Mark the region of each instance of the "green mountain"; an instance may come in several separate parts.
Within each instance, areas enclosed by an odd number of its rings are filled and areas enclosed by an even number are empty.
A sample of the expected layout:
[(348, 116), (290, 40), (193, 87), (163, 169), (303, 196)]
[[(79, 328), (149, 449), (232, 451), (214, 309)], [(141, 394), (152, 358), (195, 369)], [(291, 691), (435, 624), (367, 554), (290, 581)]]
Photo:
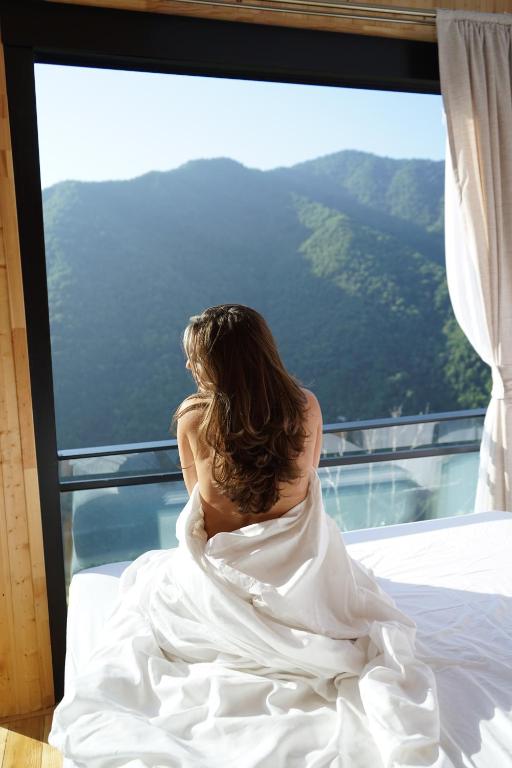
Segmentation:
[(193, 387), (179, 344), (188, 317), (215, 303), (236, 302), (254, 306), (269, 321), (287, 368), (320, 397), (325, 423), (486, 405), (489, 391), (489, 369), (477, 358), (452, 317), (444, 277), (443, 194), (444, 166), (442, 162), (390, 159), (353, 151), (345, 151), (294, 166), (265, 172), (248, 168), (228, 158), (192, 161), (171, 172), (153, 172), (129, 181), (92, 183), (66, 181), (43, 191), (49, 301), (59, 448), (166, 439), (172, 412)]

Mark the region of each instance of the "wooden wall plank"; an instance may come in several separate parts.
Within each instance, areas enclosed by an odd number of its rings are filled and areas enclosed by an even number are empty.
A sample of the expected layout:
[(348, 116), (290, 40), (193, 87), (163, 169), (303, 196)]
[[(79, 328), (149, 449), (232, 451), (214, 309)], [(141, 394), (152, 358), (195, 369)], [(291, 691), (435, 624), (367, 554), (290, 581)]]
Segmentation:
[[(4, 516), (3, 533), (6, 537), (4, 548), (6, 559), (2, 572), (3, 578), (9, 580), (1, 588), (10, 594), (10, 609), (7, 614), (10, 643), (7, 653), (12, 660), (9, 699), (2, 702), (1, 713), (22, 712), (27, 703), (22, 666), (26, 646), (19, 634), (25, 630), (29, 633), (28, 642), (30, 648), (33, 635), (30, 619), (34, 618), (33, 612), (23, 620), (26, 605), (33, 595), (27, 593), (30, 566), (28, 550), (28, 534), (24, 512), (25, 504), (24, 494), (20, 479), (21, 450), (17, 451), (15, 428), (13, 426), (13, 390), (15, 386), (8, 309), (8, 291), (6, 270), (2, 269), (0, 277), (0, 452), (2, 459), (0, 470), (0, 484), (2, 488), (2, 509)], [(34, 672), (29, 658), (29, 677)]]
[(51, 654), (51, 641), (48, 612), (47, 588), (43, 545), (42, 520), (41, 516), (37, 467), (24, 469), (24, 476), (27, 510), (27, 518), (30, 537), (30, 556), (32, 568), (33, 598), (37, 632), (37, 642), (40, 688), (40, 700), (31, 705), (30, 711), (54, 705), (55, 701), (53, 682), (53, 668)]
[(63, 762), (63, 756), (58, 750), (43, 741), (37, 741), (24, 735), (15, 733), (0, 726), (0, 768), (62, 768)]
[[(12, 603), (12, 618), (14, 622), (15, 643), (10, 652), (16, 654), (14, 699), (18, 713), (31, 710), (33, 701), (40, 701), (39, 673), (37, 660), (38, 650), (28, 532), (17, 404), (13, 351), (9, 329), (8, 296), (6, 270), (2, 270), (0, 282), (0, 424), (1, 481), (3, 493), (3, 508), (6, 522), (8, 557)], [(13, 702), (5, 702), (2, 711), (6, 705), (12, 711)]]
[(42, 757), (41, 768), (62, 768), (63, 764), (63, 757), (61, 753), (55, 748), (47, 744), (43, 743), (42, 752)]
[(3, 760), (8, 733), (6, 729), (0, 727), (0, 768), (2, 768), (3, 764)]
[[(17, 657), (12, 651), (15, 646), (14, 621), (12, 611), (12, 596), (10, 584), (10, 575), (7, 536), (7, 529), (3, 497), (0, 493), (0, 626), (2, 630), (0, 634), (0, 702), (7, 702), (11, 696), (13, 688), (16, 689), (17, 671)], [(2, 711), (9, 711), (9, 707), (2, 704)], [(11, 710), (15, 709), (14, 705)]]
[(23, 292), (7, 102), (3, 53), (0, 48), (0, 460), (0, 548), (2, 559), (0, 567), (0, 616), (3, 632), (0, 641), (0, 715), (20, 714), (40, 710), (54, 703), (53, 681), (40, 505), (38, 487)]
[(0, 50), (0, 155), (0, 222), (4, 247), (4, 258), (8, 271), (8, 278), (11, 288), (9, 306), (12, 328), (26, 328), (21, 271), (21, 261), (19, 257), (19, 245), (11, 146), (8, 116), (8, 110), (3, 52), (3, 46)]
[(41, 768), (43, 745), (42, 743), (18, 734), (12, 731), (8, 731), (1, 768)]

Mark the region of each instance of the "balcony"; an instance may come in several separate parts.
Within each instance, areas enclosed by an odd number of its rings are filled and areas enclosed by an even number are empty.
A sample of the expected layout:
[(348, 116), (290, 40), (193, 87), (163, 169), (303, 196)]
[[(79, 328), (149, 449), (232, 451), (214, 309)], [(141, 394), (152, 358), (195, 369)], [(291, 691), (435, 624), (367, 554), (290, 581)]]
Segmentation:
[[(322, 484), (325, 509), (342, 530), (353, 530), (472, 513), (478, 472), (479, 451), (485, 410), (474, 410), (325, 425), (319, 472)], [(73, 574), (83, 569), (109, 562), (132, 560), (146, 550), (176, 547), (175, 522), (188, 497), (179, 466), (176, 440), (59, 451), (59, 466), (66, 583), (66, 593)]]

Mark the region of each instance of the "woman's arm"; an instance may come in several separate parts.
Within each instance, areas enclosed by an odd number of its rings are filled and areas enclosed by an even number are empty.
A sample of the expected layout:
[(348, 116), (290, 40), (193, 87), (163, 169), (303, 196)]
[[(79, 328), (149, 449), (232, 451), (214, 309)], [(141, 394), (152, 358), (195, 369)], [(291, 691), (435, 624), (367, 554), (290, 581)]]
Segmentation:
[(323, 420), (320, 406), (316, 397), (317, 396), (313, 396), (316, 403), (315, 409), (316, 415), (317, 425), (315, 447), (313, 459), (313, 467), (318, 468), (320, 460), (321, 453), (323, 442)]
[(186, 414), (179, 418), (177, 424), (177, 438), (180, 463), (183, 474), (185, 485), (190, 496), (198, 480), (197, 472), (195, 464), (195, 458), (192, 451), (187, 433), (188, 420), (187, 417), (190, 414)]
[(307, 408), (308, 431), (311, 436), (310, 439), (315, 441), (312, 459), (312, 466), (318, 469), (323, 441), (323, 420), (320, 405), (317, 398), (313, 392), (306, 388), (302, 388), (307, 398), (308, 403)]

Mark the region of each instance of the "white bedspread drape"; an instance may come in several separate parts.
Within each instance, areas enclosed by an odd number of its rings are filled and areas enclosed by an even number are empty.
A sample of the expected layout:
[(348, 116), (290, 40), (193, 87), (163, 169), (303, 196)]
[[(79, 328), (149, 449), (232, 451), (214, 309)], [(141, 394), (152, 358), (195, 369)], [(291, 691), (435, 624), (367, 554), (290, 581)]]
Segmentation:
[(415, 625), (378, 586), (373, 574), (348, 556), (337, 526), (324, 512), (319, 476), (311, 469), (308, 497), (283, 516), (206, 539), (197, 484), (178, 520), (178, 549), (146, 552), (127, 568), (120, 580), (120, 603), (106, 623), (103, 638), (56, 708), (49, 740), (77, 765), (89, 768), (349, 768), (454, 768), (440, 745), (440, 719), (434, 673), (415, 653)]
[(512, 159), (512, 17), (508, 15), (438, 10), (437, 23), (441, 85), (447, 128), (446, 182), (445, 189), (446, 264), (449, 292), (457, 321), (480, 357), (492, 368), (493, 390), (486, 416), (480, 454), (480, 467), (475, 506), (476, 512), (494, 509), (512, 511)]

